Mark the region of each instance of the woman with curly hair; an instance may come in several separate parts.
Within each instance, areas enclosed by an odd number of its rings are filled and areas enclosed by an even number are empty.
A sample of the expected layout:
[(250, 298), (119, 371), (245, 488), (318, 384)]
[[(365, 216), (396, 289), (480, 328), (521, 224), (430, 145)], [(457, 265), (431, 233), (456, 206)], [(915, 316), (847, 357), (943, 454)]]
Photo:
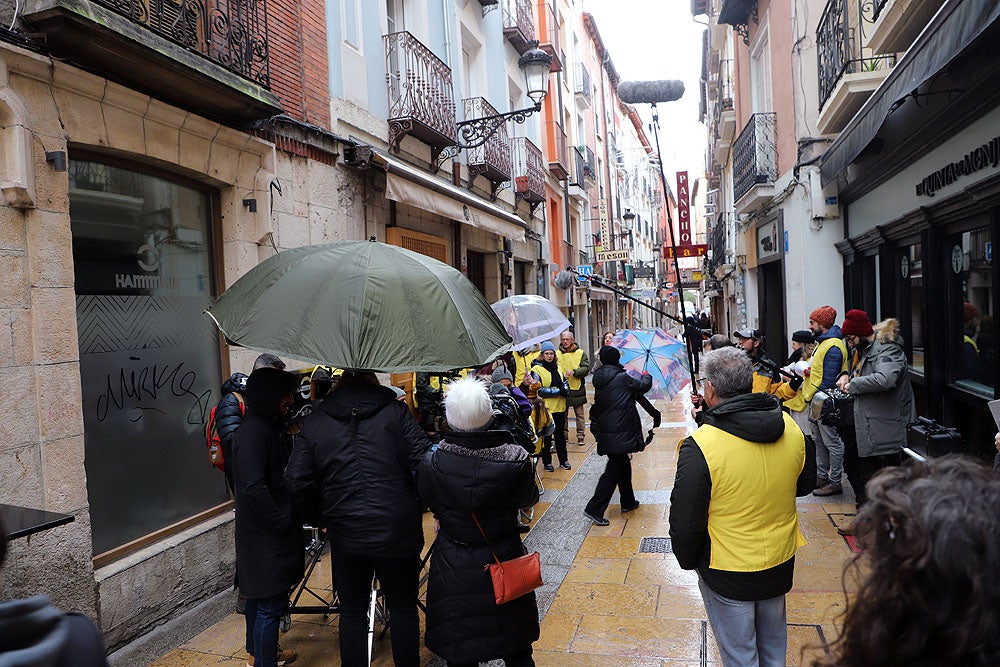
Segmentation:
[(994, 570), (1000, 561), (1000, 484), (986, 467), (966, 457), (943, 457), (923, 464), (882, 469), (868, 484), (868, 502), (861, 508), (856, 521), (857, 536), (864, 549), (847, 568), (866, 566), (869, 570), (843, 617), (843, 628), (830, 653), (812, 662), (814, 667), (986, 667), (1000, 664), (1000, 587), (996, 586)]

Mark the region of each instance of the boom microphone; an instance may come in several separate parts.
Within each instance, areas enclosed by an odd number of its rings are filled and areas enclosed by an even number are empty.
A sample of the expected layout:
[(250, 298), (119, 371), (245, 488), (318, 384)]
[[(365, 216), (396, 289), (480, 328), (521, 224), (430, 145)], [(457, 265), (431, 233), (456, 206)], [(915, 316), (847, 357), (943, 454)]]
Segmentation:
[(685, 89), (683, 81), (677, 80), (660, 80), (658, 81), (629, 81), (621, 82), (618, 86), (618, 96), (621, 101), (630, 104), (653, 104), (676, 101), (682, 97)]

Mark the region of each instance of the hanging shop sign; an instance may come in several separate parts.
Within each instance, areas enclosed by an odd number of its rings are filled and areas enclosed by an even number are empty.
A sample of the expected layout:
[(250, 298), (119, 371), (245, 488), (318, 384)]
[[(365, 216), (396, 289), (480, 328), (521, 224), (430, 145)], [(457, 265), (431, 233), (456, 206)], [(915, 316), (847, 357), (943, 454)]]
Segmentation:
[[(676, 256), (681, 258), (686, 257), (697, 257), (707, 255), (708, 248), (707, 244), (694, 244), (696, 245), (678, 246), (676, 249)], [(675, 256), (674, 248), (668, 245), (663, 248), (665, 258), (672, 260)]]
[(630, 258), (630, 250), (611, 250), (609, 251), (600, 251), (595, 254), (598, 262), (628, 261)]
[(692, 240), (690, 218), (690, 189), (688, 175), (688, 171), (680, 171), (676, 173), (677, 189), (677, 204), (678, 226), (679, 235), (678, 242), (678, 246), (691, 246)]

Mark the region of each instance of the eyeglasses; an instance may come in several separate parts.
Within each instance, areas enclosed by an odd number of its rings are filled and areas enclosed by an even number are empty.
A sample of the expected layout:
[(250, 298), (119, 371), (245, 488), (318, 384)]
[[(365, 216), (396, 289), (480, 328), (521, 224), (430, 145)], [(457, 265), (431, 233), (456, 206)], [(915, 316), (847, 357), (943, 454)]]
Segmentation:
[(698, 378), (696, 381), (699, 388), (703, 389), (705, 385), (706, 382), (711, 384), (711, 381), (706, 377), (701, 377), (703, 378)]

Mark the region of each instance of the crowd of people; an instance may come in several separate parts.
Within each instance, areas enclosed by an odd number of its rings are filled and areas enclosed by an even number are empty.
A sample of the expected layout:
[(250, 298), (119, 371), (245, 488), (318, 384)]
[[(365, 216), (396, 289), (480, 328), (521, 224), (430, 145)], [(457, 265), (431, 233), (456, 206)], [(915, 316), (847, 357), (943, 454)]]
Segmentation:
[[(373, 586), (379, 586), (391, 621), (390, 640), (394, 665), (420, 665), (419, 586), (424, 545), (423, 512), (433, 512), (436, 536), (430, 551), (424, 644), (451, 667), (501, 660), (510, 667), (534, 666), (533, 647), (541, 632), (534, 591), (500, 604), (484, 564), (525, 555), (519, 512), (537, 503), (536, 458), (552, 473), (552, 452), (567, 471), (571, 415), (577, 445), (584, 445), (586, 422), (607, 465), (582, 513), (601, 527), (616, 490), (623, 515), (641, 506), (632, 486), (632, 457), (649, 446), (638, 411), (646, 411), (659, 427), (660, 414), (645, 396), (653, 384), (650, 374), (625, 371), (612, 331), (603, 336), (594, 366), (569, 331), (555, 345), (551, 340), (437, 385), (442, 395), (442, 432), (430, 432), (408, 407), (401, 389), (382, 385), (373, 371), (317, 369), (310, 381), (310, 410), (299, 410), (301, 381), (274, 355), (260, 355), (249, 375), (234, 374), (226, 382), (215, 420), (225, 459), (224, 475), (235, 499), (236, 579), (243, 601), (249, 667), (271, 667), (296, 661), (295, 650), (278, 647), (279, 626), (304, 571), (303, 525), (316, 526), (327, 535), (339, 608), (339, 647), (342, 665), (369, 664), (368, 612)], [(783, 365), (767, 358), (759, 329), (739, 329), (732, 339), (699, 328), (699, 377), (692, 393), (697, 428), (678, 444), (676, 473), (670, 497), (669, 522), (673, 552), (681, 568), (695, 570), (705, 609), (725, 667), (785, 665), (787, 643), (786, 595), (792, 586), (796, 550), (804, 544), (795, 498), (843, 494), (845, 474), (855, 493), (858, 511), (853, 524), (837, 529), (863, 547), (851, 564), (861, 581), (847, 608), (839, 636), (813, 666), (884, 665), (993, 665), (1000, 659), (999, 594), (990, 584), (990, 569), (1000, 555), (1000, 481), (985, 465), (956, 456), (906, 466), (899, 451), (915, 409), (897, 320), (872, 323), (865, 311), (850, 309), (839, 326), (832, 306), (813, 309), (806, 329), (794, 332)], [(106, 664), (97, 630), (82, 616), (63, 614), (37, 598), (0, 604), (0, 664), (43, 664)], [(0, 565), (7, 549), (0, 525)], [(12, 652), (21, 652), (22, 661), (4, 662)], [(587, 376), (594, 385), (588, 412)]]

